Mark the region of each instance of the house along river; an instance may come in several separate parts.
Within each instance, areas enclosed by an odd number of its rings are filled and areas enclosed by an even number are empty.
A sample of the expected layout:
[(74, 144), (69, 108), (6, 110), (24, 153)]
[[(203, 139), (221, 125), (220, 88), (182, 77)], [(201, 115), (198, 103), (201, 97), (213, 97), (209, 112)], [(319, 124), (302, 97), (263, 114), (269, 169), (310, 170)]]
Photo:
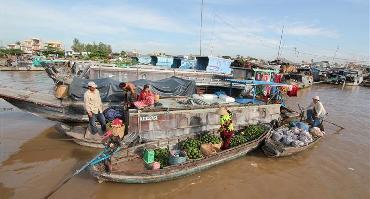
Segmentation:
[[(141, 198), (145, 199), (158, 198), (210, 199), (221, 198), (304, 198), (331, 198), (335, 199), (370, 198), (370, 159), (369, 143), (370, 127), (370, 89), (362, 87), (345, 87), (326, 85), (314, 85), (313, 87), (301, 90), (298, 97), (288, 99), (288, 105), (297, 110), (297, 104), (307, 105), (313, 96), (318, 95), (329, 113), (328, 119), (346, 128), (339, 133), (334, 134), (336, 127), (325, 122), (327, 134), (322, 141), (313, 148), (291, 157), (276, 159), (265, 157), (260, 150), (253, 152), (246, 156), (213, 168), (198, 174), (172, 181), (153, 184), (134, 185), (109, 183), (99, 183), (85, 171), (74, 177), (54, 194), (51, 198), (127, 198)], [(0, 198), (43, 198), (68, 176), (96, 154), (98, 150), (77, 145), (64, 136), (57, 133), (53, 126), (55, 122), (18, 110), (6, 102), (0, 101)], [(53, 82), (42, 72), (0, 72), (0, 85), (20, 89), (37, 90), (43, 92), (51, 92)]]

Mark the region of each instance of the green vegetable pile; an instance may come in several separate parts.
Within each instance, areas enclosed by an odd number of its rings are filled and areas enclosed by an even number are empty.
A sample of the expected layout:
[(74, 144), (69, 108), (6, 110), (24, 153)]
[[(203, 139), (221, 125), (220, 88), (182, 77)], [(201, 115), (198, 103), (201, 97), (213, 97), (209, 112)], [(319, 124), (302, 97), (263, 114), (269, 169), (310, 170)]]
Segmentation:
[(239, 134), (235, 135), (231, 140), (230, 146), (233, 147), (240, 145), (245, 143), (256, 139), (262, 135), (266, 130), (264, 126), (262, 125), (256, 124), (258, 125), (250, 125), (245, 129)]
[(207, 133), (205, 134), (204, 134), (200, 136), (200, 140), (202, 144), (208, 143), (217, 144), (221, 143), (221, 138), (215, 135), (212, 135)]
[(170, 152), (168, 148), (158, 148), (154, 150), (154, 159), (155, 161), (160, 163), (160, 168), (163, 168), (169, 165), (169, 160)]
[(180, 147), (185, 151), (189, 159), (197, 159), (202, 157), (202, 154), (200, 150), (200, 147), (202, 143), (200, 140), (192, 138), (188, 138), (180, 143)]
[(233, 147), (234, 147), (238, 146), (247, 142), (247, 140), (242, 134), (238, 134), (231, 138), (230, 146)]
[(258, 125), (250, 125), (247, 127), (246, 128), (243, 132), (244, 137), (248, 140), (246, 141), (251, 141), (256, 139), (267, 130), (266, 129), (263, 125), (256, 124)]

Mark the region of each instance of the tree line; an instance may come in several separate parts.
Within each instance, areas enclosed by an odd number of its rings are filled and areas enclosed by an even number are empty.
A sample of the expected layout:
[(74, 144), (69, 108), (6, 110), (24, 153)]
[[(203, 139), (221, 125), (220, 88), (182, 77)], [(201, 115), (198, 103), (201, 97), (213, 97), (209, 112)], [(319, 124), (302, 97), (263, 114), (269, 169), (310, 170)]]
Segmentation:
[(101, 42), (98, 43), (98, 44), (94, 42), (92, 43), (84, 43), (80, 42), (77, 38), (75, 38), (71, 47), (73, 51), (78, 53), (82, 56), (82, 52), (86, 52), (88, 57), (94, 59), (94, 58), (101, 59), (105, 59), (109, 58), (110, 54), (112, 53), (112, 49), (110, 45), (109, 44), (105, 44)]
[[(39, 52), (36, 54), (40, 55), (44, 55), (47, 56), (52, 54), (54, 55), (58, 55), (58, 57), (64, 57), (64, 51), (51, 46), (47, 46)], [(3, 48), (5, 49), (0, 49), (0, 57), (15, 56), (19, 56), (24, 54), (24, 51), (19, 48), (13, 49), (9, 49)]]

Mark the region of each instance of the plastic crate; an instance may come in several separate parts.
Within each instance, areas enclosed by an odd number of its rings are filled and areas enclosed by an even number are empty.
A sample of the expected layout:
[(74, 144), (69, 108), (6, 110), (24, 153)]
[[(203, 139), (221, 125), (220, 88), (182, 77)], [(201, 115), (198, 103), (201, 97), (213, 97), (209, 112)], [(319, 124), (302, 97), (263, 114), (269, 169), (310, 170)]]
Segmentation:
[(145, 149), (144, 151), (143, 160), (146, 162), (144, 163), (150, 164), (154, 162), (154, 154), (155, 154), (153, 149)]

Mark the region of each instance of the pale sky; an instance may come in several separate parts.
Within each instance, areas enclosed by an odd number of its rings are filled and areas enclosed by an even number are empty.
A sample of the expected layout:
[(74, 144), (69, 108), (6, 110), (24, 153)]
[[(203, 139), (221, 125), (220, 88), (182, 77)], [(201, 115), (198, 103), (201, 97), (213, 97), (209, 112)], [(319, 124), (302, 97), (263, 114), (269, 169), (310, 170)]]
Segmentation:
[[(204, 0), (202, 43), (203, 55), (240, 55), (268, 59), (276, 59), (281, 31), (284, 25), (284, 31), (282, 45), (282, 56), (294, 61), (307, 60), (332, 60), (336, 51), (336, 61), (369, 61), (369, 0), (363, 0), (236, 0)], [(159, 51), (174, 55), (183, 54), (199, 54), (199, 40), (201, 0), (159, 0), (153, 1), (147, 0), (87, 1), (65, 1), (18, 0), (10, 1), (0, 0), (0, 45), (4, 45), (33, 37), (38, 37), (44, 41), (57, 40), (64, 42), (66, 49), (70, 49), (73, 38), (77, 38), (84, 42), (101, 41), (112, 45), (114, 51), (129, 50), (137, 50), (141, 53), (150, 53), (154, 51)]]

